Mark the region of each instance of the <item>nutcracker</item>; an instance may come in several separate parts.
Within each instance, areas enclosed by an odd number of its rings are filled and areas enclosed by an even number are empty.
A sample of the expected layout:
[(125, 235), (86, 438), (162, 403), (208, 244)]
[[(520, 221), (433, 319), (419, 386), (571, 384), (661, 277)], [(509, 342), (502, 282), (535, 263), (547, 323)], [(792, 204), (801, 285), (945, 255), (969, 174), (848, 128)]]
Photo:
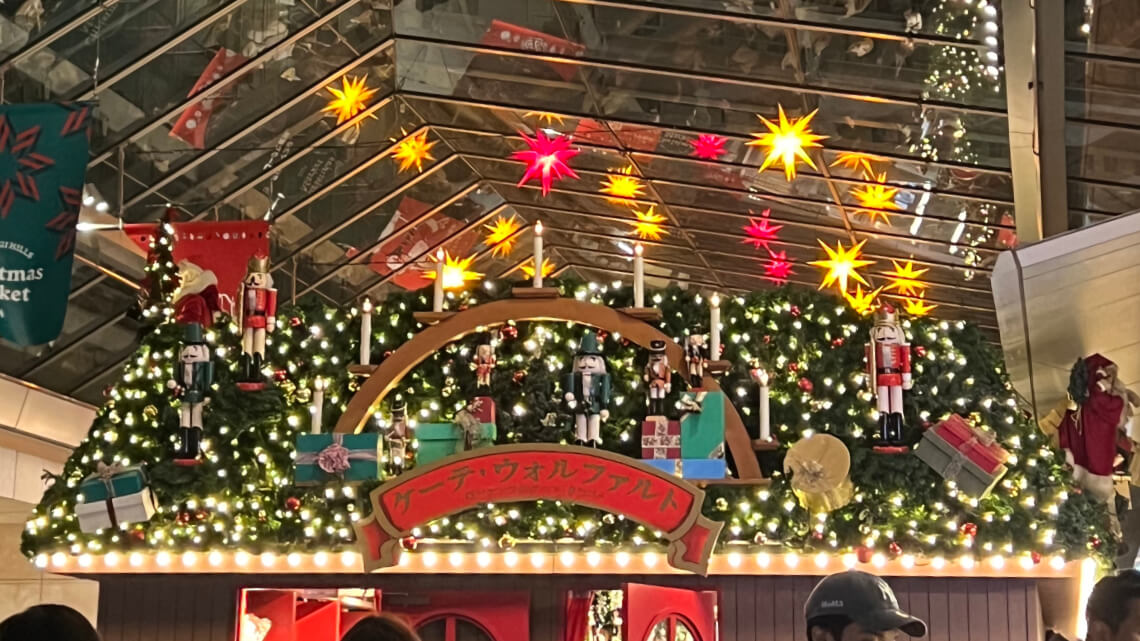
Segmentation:
[(198, 324), (186, 325), (185, 343), (180, 351), (178, 364), (174, 369), (174, 379), (166, 382), (167, 388), (173, 391), (175, 397), (181, 400), (179, 443), (174, 460), (177, 465), (193, 466), (199, 463), (200, 442), (203, 425), (203, 408), (209, 401), (208, 394), (213, 381), (214, 373), (209, 348), (203, 339), (202, 326)]
[(661, 340), (651, 340), (650, 345), (650, 355), (644, 370), (643, 379), (648, 385), (648, 412), (650, 416), (660, 416), (664, 415), (665, 406), (664, 399), (671, 391), (671, 371), (668, 357), (665, 352), (665, 342)]
[(491, 375), (497, 361), (495, 355), (492, 345), (488, 343), (482, 343), (477, 346), (474, 361), (475, 366), (477, 387), (482, 387), (489, 388), (491, 384)]
[(574, 358), (572, 371), (564, 376), (564, 398), (570, 406), (575, 417), (576, 435), (576, 444), (583, 445), (590, 443), (596, 446), (601, 443), (600, 422), (609, 418), (608, 405), (610, 401), (611, 383), (595, 334), (590, 332), (584, 338)]
[(403, 471), (406, 463), (406, 448), (408, 436), (408, 428), (406, 410), (406, 403), (402, 400), (396, 399), (391, 406), (391, 419), (390, 424), (385, 434), (389, 449), (389, 470), (393, 473), (397, 474)]
[(245, 389), (258, 389), (262, 388), (261, 370), (265, 356), (266, 334), (274, 332), (277, 300), (267, 256), (254, 256), (249, 262), (247, 275), (243, 282), (240, 294), (241, 304), (240, 324), (243, 330), (240, 382)]
[(706, 367), (705, 348), (705, 338), (703, 334), (695, 332), (689, 335), (685, 348), (685, 357), (690, 385), (693, 389), (702, 387)]
[(912, 386), (910, 355), (910, 345), (904, 341), (902, 330), (898, 325), (894, 308), (888, 304), (883, 304), (877, 311), (874, 325), (870, 334), (871, 342), (866, 345), (867, 371), (871, 386), (876, 395), (878, 412), (878, 432), (876, 438), (877, 444), (888, 446), (902, 446), (903, 410), (903, 390), (909, 390)]

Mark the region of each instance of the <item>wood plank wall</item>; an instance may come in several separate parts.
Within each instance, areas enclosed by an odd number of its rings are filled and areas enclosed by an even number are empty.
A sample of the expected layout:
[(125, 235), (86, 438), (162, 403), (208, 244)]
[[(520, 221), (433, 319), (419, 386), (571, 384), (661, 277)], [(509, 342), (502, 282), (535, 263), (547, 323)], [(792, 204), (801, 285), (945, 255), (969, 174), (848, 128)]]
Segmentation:
[[(333, 575), (297, 576), (271, 575), (162, 575), (128, 576), (100, 576), (99, 628), (104, 641), (235, 641), (237, 603), (241, 587), (314, 588), (343, 587), (375, 587), (390, 593), (413, 593), (434, 590), (470, 589), (479, 598), (487, 598), (487, 591), (531, 589), (531, 641), (562, 641), (564, 595), (571, 590), (617, 588), (625, 581), (720, 591), (720, 641), (801, 641), (807, 638), (802, 617), (803, 604), (816, 579), (812, 577), (758, 576), (709, 577), (649, 576)], [(929, 622), (929, 641), (1041, 641), (1044, 633), (1036, 582), (1028, 580), (988, 579), (889, 578), (903, 609)]]

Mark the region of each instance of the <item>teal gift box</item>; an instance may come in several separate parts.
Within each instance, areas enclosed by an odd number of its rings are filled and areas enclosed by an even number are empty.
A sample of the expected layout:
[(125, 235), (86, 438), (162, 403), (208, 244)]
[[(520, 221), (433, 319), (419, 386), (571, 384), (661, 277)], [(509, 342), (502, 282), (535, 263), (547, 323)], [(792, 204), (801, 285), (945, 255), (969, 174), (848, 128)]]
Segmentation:
[[(461, 427), (453, 423), (421, 423), (415, 427), (415, 436), (418, 442), (418, 446), (416, 450), (416, 465), (424, 465), (464, 451), (464, 444)], [(493, 444), (497, 436), (496, 423), (485, 422), (480, 424), (479, 437), (473, 445), (473, 449)]]
[(682, 395), (681, 406), (683, 413), (681, 419), (681, 459), (723, 459), (725, 455), (724, 441), (725, 437), (725, 404), (727, 400), (723, 392), (687, 392)]
[(110, 497), (120, 497), (141, 492), (148, 486), (145, 473), (141, 465), (114, 468), (108, 479), (103, 479), (97, 474), (90, 475), (81, 482), (79, 490), (83, 503), (89, 503), (105, 501)]
[(712, 480), (723, 479), (727, 477), (727, 468), (725, 459), (643, 459), (643, 463), (669, 474), (677, 476), (687, 480)]
[(377, 433), (343, 434), (302, 434), (297, 436), (295, 467), (295, 485), (300, 486), (320, 485), (333, 480), (342, 480), (346, 482), (358, 482), (380, 478), (382, 437)]

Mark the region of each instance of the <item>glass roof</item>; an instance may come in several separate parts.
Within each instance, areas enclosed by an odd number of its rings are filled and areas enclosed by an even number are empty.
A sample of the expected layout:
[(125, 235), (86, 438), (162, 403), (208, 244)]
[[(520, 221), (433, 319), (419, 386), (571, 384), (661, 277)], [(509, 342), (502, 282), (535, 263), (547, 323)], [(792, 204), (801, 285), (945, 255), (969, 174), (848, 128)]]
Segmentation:
[[(528, 252), (496, 257), (483, 245), (484, 225), (499, 216), (518, 216), (520, 246), (527, 246), (536, 220), (547, 226), (548, 254), (558, 273), (608, 281), (630, 278), (635, 208), (598, 193), (611, 173), (626, 170), (644, 185), (633, 205), (663, 216), (661, 239), (644, 241), (650, 284), (734, 291), (771, 287), (764, 275), (766, 251), (744, 242), (744, 227), (765, 216), (781, 230), (771, 249), (787, 253), (793, 285), (817, 287), (820, 244), (862, 242), (878, 285), (894, 261), (914, 261), (931, 283), (928, 297), (942, 317), (972, 320), (997, 337), (988, 276), (996, 254), (1014, 243), (1014, 196), (997, 8), (987, 0), (618, 1), (614, 0), (165, 0), (35, 0), (0, 6), (0, 95), (7, 102), (93, 98), (98, 103), (84, 219), (105, 223), (155, 221), (170, 203), (188, 220), (272, 219), (271, 260), (282, 299), (315, 295), (337, 305), (426, 285), (420, 274), (437, 248), (475, 258), (473, 269), (490, 277), (516, 275)], [(1117, 85), (1129, 84), (1139, 51), (1122, 44), (1135, 17), (1088, 14), (1084, 0), (1067, 1), (1066, 77), (1071, 205), (1085, 211), (1112, 213), (1131, 208), (1133, 173), (1123, 159), (1135, 120)], [(0, 345), (0, 370), (94, 402), (133, 348), (137, 326), (128, 314), (143, 263), (113, 232), (82, 232), (67, 324), (58, 342), (26, 351)], [(793, 182), (780, 171), (758, 172), (765, 152), (747, 144), (782, 107), (791, 118), (815, 112), (811, 128), (827, 139)], [(579, 153), (571, 162), (580, 179), (561, 181), (545, 198), (535, 184), (517, 185), (524, 167), (509, 156), (537, 132), (570, 137)], [(364, 113), (341, 125), (322, 110), (343, 77), (364, 78), (374, 93)], [(418, 134), (435, 143), (422, 171), (402, 171), (392, 157), (398, 143)], [(701, 134), (720, 136), (724, 153), (713, 159), (695, 157), (693, 144)], [(188, 129), (186, 110), (205, 99), (213, 110)], [(860, 193), (884, 192), (882, 212), (869, 211)], [(1112, 79), (1113, 88), (1092, 87), (1083, 77)], [(1096, 155), (1078, 142), (1096, 137)]]

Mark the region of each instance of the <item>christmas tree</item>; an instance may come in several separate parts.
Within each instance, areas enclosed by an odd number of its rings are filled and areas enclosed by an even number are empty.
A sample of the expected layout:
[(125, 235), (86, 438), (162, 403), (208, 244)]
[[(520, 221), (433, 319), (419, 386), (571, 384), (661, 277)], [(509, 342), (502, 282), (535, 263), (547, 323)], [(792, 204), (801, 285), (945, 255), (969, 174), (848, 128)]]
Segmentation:
[[(817, 292), (785, 288), (722, 300), (724, 358), (733, 367), (718, 380), (755, 437), (758, 395), (750, 370), (759, 361), (770, 371), (771, 426), (785, 447), (812, 433), (828, 432), (842, 439), (851, 453), (855, 495), (850, 504), (824, 515), (803, 509), (776, 465), (769, 465), (770, 487), (709, 487), (704, 514), (727, 524), (720, 544), (777, 545), (804, 553), (875, 552), (953, 558), (963, 555), (1020, 557), (1027, 564), (1048, 556), (1112, 556), (1105, 509), (1073, 489), (1063, 458), (1022, 409), (997, 355), (978, 330), (963, 323), (909, 319), (902, 325), (913, 347), (915, 386), (906, 396), (905, 426), (912, 442), (924, 428), (955, 412), (995, 431), (999, 443), (1012, 453), (1004, 478), (986, 498), (967, 497), (914, 455), (887, 456), (871, 452), (867, 438), (876, 425), (875, 406), (865, 378), (864, 349), (871, 323), (839, 300)], [(182, 332), (170, 319), (168, 295), (153, 316), (157, 321), (98, 413), (90, 432), (38, 507), (25, 532), (24, 552), (42, 558), (57, 552), (98, 554), (141, 547), (166, 552), (237, 550), (247, 552), (335, 551), (353, 546), (352, 524), (370, 509), (364, 495), (382, 479), (354, 486), (334, 480), (320, 487), (295, 487), (292, 481), (296, 435), (308, 432), (310, 391), (316, 378), (325, 380), (324, 431), (330, 431), (359, 383), (346, 369), (358, 356), (361, 310), (331, 308), (315, 303), (281, 307), (277, 330), (268, 340), (265, 374), (275, 385), (258, 393), (240, 392), (235, 385), (241, 331), (225, 318), (208, 334), (217, 373), (205, 419), (203, 464), (189, 468), (172, 465), (178, 406), (166, 389)], [(573, 419), (563, 401), (560, 380), (588, 328), (563, 322), (531, 321), (506, 324), (451, 343), (427, 357), (387, 396), (366, 429), (384, 430), (395, 402), (406, 404), (409, 423), (450, 421), (475, 395), (496, 400), (499, 443), (566, 442), (573, 440)], [(655, 533), (621, 517), (574, 505), (544, 502), (488, 506), (423, 526), (417, 537), (510, 547), (516, 539), (551, 540), (570, 537), (591, 545), (630, 549), (657, 544)], [(159, 508), (149, 521), (88, 533), (80, 532), (74, 512), (78, 484), (99, 463), (146, 463)], [(603, 424), (603, 448), (637, 457), (639, 429), (645, 415), (644, 350), (620, 336), (598, 332), (613, 385), (611, 416)], [(380, 362), (422, 329), (412, 313), (431, 309), (430, 296), (415, 291), (391, 296), (375, 308), (371, 343)], [(674, 287), (651, 294), (652, 304), (662, 311), (661, 331), (679, 340), (708, 319), (707, 302), (697, 293)], [(563, 280), (556, 284), (564, 295), (619, 309), (632, 305), (631, 288)], [(490, 282), (467, 293), (451, 294), (450, 308), (470, 307), (509, 295), (509, 285)], [(498, 356), (489, 391), (476, 388), (474, 354), (481, 342), (492, 342)], [(666, 403), (673, 415), (684, 383), (678, 375)], [(167, 260), (157, 272), (160, 281), (172, 272)]]

